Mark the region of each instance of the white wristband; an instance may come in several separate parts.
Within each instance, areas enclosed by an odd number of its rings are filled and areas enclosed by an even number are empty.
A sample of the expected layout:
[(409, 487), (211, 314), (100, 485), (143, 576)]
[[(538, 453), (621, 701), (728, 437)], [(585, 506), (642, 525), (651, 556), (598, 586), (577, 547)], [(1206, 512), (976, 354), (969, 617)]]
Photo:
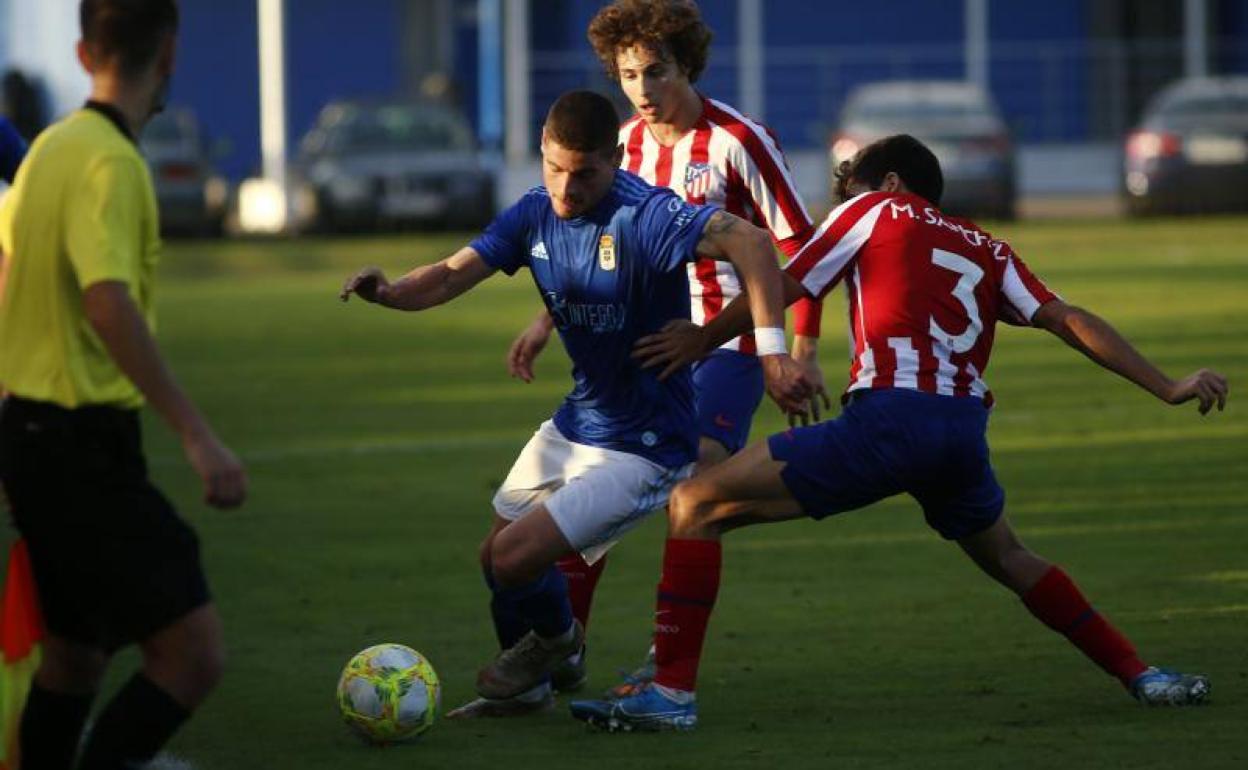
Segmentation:
[(755, 329), (754, 333), (756, 344), (756, 351), (759, 356), (788, 354), (785, 331), (782, 327), (761, 327)]

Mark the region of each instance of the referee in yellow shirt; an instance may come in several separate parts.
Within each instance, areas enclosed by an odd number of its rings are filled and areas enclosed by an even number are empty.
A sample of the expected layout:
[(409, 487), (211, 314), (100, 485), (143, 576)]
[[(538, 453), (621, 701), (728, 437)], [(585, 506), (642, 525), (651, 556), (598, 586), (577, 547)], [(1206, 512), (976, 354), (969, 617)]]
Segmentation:
[(222, 628), (201, 568), (197, 537), (148, 478), (140, 441), (139, 408), (147, 401), (181, 438), (186, 457), (203, 482), (206, 502), (220, 508), (238, 507), (246, 497), (246, 472), (170, 375), (153, 340), (154, 272), (159, 254), (158, 217), (151, 181), (134, 140), (150, 117), (162, 108), (173, 66), (178, 10), (174, 0), (81, 0), (79, 59), (91, 77), (92, 94), (85, 107), (44, 131), (34, 143), (0, 209), (0, 249), (4, 255), (0, 287), (0, 386), (9, 394), (0, 413), (0, 474), (18, 530), (27, 539), (48, 634), (20, 729), (22, 767), (52, 770), (72, 768), (84, 723), (110, 657), (122, 646), (138, 644), (143, 667), (98, 714), (78, 766), (87, 770), (137, 767), (152, 758), (219, 681), (223, 662)]

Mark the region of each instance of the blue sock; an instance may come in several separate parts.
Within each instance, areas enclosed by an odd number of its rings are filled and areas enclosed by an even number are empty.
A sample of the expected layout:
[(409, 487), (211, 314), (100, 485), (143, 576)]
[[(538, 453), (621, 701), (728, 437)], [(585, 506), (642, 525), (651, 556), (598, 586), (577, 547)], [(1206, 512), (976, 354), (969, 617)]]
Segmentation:
[(520, 610), (516, 607), (515, 603), (500, 595), (499, 590), (489, 570), (483, 570), (483, 577), (491, 592), (491, 597), (490, 609), (500, 649), (505, 650), (511, 647), (531, 629), (531, 625)]
[(495, 588), (495, 602), (503, 602), (507, 606), (513, 607), (528, 621), (539, 636), (549, 638), (558, 637), (571, 627), (573, 618), (566, 580), (556, 565), (552, 565), (538, 579), (528, 584), (507, 589)]

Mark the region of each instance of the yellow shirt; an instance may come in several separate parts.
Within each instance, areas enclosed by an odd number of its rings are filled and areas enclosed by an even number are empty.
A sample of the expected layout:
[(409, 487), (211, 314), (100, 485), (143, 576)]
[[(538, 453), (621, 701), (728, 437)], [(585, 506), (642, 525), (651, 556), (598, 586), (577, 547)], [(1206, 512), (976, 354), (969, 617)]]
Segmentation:
[(116, 365), (84, 314), (82, 296), (85, 288), (102, 281), (123, 281), (150, 328), (154, 328), (154, 272), (160, 249), (156, 201), (148, 169), (132, 141), (113, 120), (97, 110), (83, 108), (44, 131), (33, 144), (0, 208), (0, 250), (4, 255), (0, 311), (0, 387), (13, 394), (70, 408), (99, 404), (135, 409), (144, 403), (140, 392)]

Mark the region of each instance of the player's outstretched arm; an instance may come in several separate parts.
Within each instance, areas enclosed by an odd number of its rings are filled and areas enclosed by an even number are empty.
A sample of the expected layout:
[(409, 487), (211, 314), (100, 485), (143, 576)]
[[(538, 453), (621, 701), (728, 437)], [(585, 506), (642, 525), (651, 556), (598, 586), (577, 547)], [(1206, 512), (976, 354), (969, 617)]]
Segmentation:
[[(635, 345), (632, 356), (645, 368), (664, 366), (659, 379), (665, 379), (678, 370), (699, 360), (730, 340), (753, 329), (747, 291), (732, 300), (707, 326), (699, 326), (687, 321), (671, 321), (658, 333), (640, 338)], [(799, 282), (786, 273), (782, 273), (784, 300), (787, 305), (805, 294)]]
[(712, 259), (731, 262), (741, 280), (755, 330), (758, 356), (762, 365), (768, 393), (787, 414), (804, 413), (813, 392), (813, 386), (806, 377), (805, 368), (789, 357), (784, 336), (784, 280), (775, 259), (770, 238), (767, 233), (724, 211), (718, 211), (708, 219), (697, 248), (698, 255)]
[(159, 415), (165, 420), (179, 437), (189, 462), (203, 483), (205, 502), (217, 508), (232, 508), (241, 504), (246, 497), (248, 484), (245, 469), (239, 460), (217, 437), (211, 427), (177, 383), (162, 358), (143, 317), (131, 298), (127, 286), (119, 281), (101, 281), (87, 287), (83, 293), (84, 314), (120, 370), (132, 381)]
[(547, 343), (555, 325), (548, 311), (543, 309), (533, 321), (513, 342), (508, 352), (507, 359), (508, 373), (513, 377), (518, 378), (529, 384), (534, 378), (532, 365)]
[(749, 298), (749, 309), (755, 328), (785, 328), (782, 282), (769, 237), (766, 232), (727, 212), (717, 211), (707, 221), (697, 248), (699, 256), (716, 260), (731, 262), (742, 281), (743, 288)]
[(380, 268), (368, 266), (347, 279), (339, 296), (345, 303), (353, 293), (368, 302), (399, 310), (418, 311), (442, 304), (464, 293), (494, 272), (475, 250), (465, 246), (451, 256), (433, 264), (416, 268), (392, 283), (388, 281)]
[(1206, 414), (1216, 405), (1220, 412), (1224, 407), (1229, 390), (1226, 378), (1210, 369), (1202, 369), (1180, 380), (1172, 380), (1140, 353), (1109, 323), (1093, 313), (1053, 299), (1039, 308), (1032, 319), (1033, 325), (1046, 329), (1097, 363), (1145, 389), (1164, 402), (1177, 405), (1195, 399), (1199, 401), (1199, 413)]

